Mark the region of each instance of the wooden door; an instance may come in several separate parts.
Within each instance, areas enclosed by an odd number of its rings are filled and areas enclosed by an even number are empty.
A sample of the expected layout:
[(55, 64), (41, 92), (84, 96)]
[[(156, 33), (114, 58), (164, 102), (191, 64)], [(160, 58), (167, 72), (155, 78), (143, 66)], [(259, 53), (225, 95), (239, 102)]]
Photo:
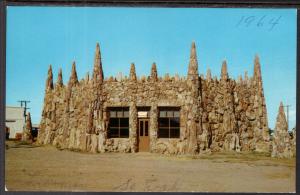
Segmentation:
[(139, 119), (138, 133), (139, 137), (138, 141), (139, 143), (139, 151), (141, 151), (145, 152), (149, 151), (150, 140), (149, 137), (149, 119)]

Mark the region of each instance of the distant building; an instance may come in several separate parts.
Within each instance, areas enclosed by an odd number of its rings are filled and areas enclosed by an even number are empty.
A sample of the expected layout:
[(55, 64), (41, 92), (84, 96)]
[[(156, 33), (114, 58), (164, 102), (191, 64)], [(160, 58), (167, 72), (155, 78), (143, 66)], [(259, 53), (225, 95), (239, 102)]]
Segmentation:
[(6, 126), (11, 129), (10, 130), (9, 138), (15, 138), (22, 134), (23, 128), (25, 124), (24, 109), (24, 107), (6, 106)]

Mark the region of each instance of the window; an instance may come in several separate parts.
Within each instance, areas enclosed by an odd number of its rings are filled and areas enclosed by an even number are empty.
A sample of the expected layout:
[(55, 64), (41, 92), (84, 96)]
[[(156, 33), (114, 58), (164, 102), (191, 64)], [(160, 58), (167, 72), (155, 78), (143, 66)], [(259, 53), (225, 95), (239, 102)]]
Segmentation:
[(109, 119), (108, 134), (108, 138), (128, 138), (129, 136), (129, 108), (127, 107), (116, 107), (112, 108), (108, 108), (109, 114)]
[(179, 138), (180, 136), (180, 108), (176, 107), (161, 107), (160, 109), (159, 107), (159, 112), (158, 127), (159, 125), (158, 132), (158, 138)]

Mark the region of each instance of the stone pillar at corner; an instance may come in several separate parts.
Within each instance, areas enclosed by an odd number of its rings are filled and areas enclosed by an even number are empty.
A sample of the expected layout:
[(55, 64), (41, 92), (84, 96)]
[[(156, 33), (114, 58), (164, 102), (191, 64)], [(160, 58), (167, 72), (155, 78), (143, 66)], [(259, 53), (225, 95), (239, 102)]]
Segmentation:
[(186, 104), (190, 109), (190, 112), (187, 113), (187, 120), (188, 140), (189, 144), (188, 145), (187, 152), (191, 154), (192, 154), (196, 153), (198, 149), (197, 140), (197, 132), (200, 130), (197, 128), (200, 128), (199, 123), (199, 91), (200, 85), (199, 81), (198, 64), (196, 52), (196, 47), (195, 42), (193, 42), (191, 47), (190, 56), (190, 60), (188, 68), (188, 72), (187, 81), (188, 87), (191, 93), (190, 97), (188, 97)]
[(152, 104), (151, 106), (150, 115), (150, 134), (149, 132), (150, 136), (150, 152), (154, 152), (156, 150), (155, 148), (157, 140), (158, 124), (158, 109), (156, 104)]
[(129, 136), (130, 142), (131, 152), (137, 152), (137, 121), (138, 117), (137, 112), (137, 108), (135, 102), (131, 102), (130, 104), (129, 113)]

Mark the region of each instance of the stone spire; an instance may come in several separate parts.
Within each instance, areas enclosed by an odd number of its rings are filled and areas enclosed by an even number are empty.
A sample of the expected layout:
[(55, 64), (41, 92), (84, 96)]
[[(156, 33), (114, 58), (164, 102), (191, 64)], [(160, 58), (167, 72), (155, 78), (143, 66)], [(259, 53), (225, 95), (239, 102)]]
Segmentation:
[(157, 81), (158, 79), (158, 77), (156, 64), (155, 61), (152, 65), (151, 70), (151, 78), (153, 81)]
[(102, 62), (101, 58), (100, 47), (99, 43), (97, 43), (96, 48), (94, 62), (93, 76), (93, 80), (94, 82), (98, 82), (102, 83), (103, 82), (104, 76), (102, 66)]
[(210, 81), (212, 77), (211, 75), (211, 71), (208, 67), (207, 71), (206, 78), (209, 82)]
[(258, 92), (257, 90), (257, 93), (260, 95), (258, 96), (263, 96), (263, 85), (262, 81), (261, 68), (260, 61), (258, 55), (256, 55), (254, 61), (254, 68), (253, 79), (254, 85), (258, 86), (257, 87)]
[(259, 57), (258, 55), (255, 55), (254, 64), (254, 76), (253, 74), (254, 80), (259, 81), (263, 80), (262, 79), (261, 72), (261, 67)]
[(228, 79), (227, 64), (226, 60), (224, 60), (222, 64), (221, 73), (221, 80), (227, 80)]
[(46, 82), (46, 90), (52, 90), (53, 88), (53, 76), (52, 69), (52, 65), (50, 65), (48, 70), (48, 74)]
[(137, 80), (135, 68), (135, 64), (133, 63), (131, 63), (130, 72), (130, 77), (129, 75), (130, 80), (136, 81)]
[(275, 127), (275, 131), (285, 132), (286, 131), (287, 133), (288, 129), (288, 126), (285, 113), (284, 111), (284, 107), (282, 102), (280, 102), (279, 110), (278, 113)]
[(201, 113), (199, 112), (200, 108), (200, 98), (199, 93), (200, 81), (199, 83), (198, 65), (196, 51), (196, 47), (195, 42), (193, 42), (191, 47), (190, 56), (190, 60), (188, 70), (187, 82), (190, 92), (190, 96), (191, 100), (188, 105), (190, 110), (189, 114), (190, 118), (190, 120), (187, 126), (188, 132), (188, 141), (189, 143), (187, 147), (187, 151), (190, 153), (194, 153), (197, 149), (197, 133), (201, 131), (201, 127), (199, 124), (199, 118), (201, 117)]
[(56, 85), (60, 87), (64, 86), (63, 85), (63, 79), (62, 74), (62, 70), (60, 67), (59, 71)]
[(78, 79), (76, 69), (76, 67), (75, 60), (72, 65), (72, 70), (71, 75), (69, 81), (69, 86), (73, 86), (78, 83)]
[(275, 132), (272, 143), (272, 152), (271, 156), (273, 157), (286, 158), (290, 158), (293, 156), (291, 139), (288, 130), (288, 126), (284, 110), (284, 105), (283, 107), (282, 101), (280, 104), (275, 127)]
[(196, 51), (196, 47), (195, 42), (192, 42), (192, 44), (190, 52), (190, 59), (188, 69), (188, 78), (193, 78), (197, 79), (198, 77), (198, 64)]

